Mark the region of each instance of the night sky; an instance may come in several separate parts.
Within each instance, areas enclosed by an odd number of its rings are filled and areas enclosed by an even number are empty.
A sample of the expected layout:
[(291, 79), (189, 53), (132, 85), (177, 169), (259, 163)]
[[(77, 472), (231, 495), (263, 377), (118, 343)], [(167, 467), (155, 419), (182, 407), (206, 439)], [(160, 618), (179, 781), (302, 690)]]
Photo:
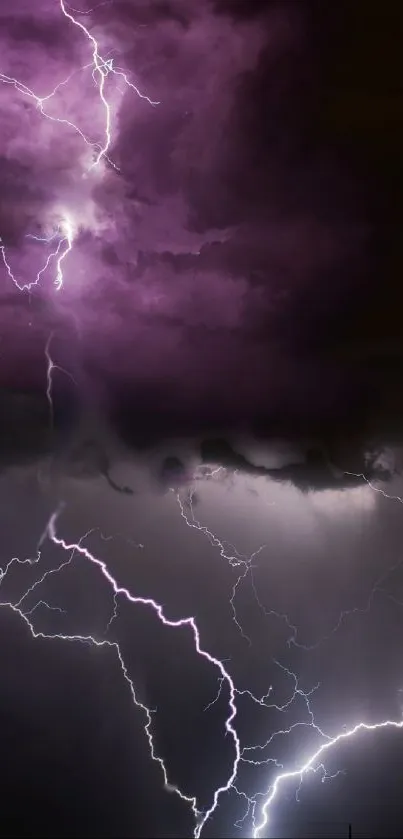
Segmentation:
[(14, 837), (190, 837), (206, 839), (332, 836), (398, 837), (403, 829), (403, 552), (403, 236), (403, 4), (368, 0), (112, 0), (71, 6), (64, 0), (0, 0), (0, 835)]

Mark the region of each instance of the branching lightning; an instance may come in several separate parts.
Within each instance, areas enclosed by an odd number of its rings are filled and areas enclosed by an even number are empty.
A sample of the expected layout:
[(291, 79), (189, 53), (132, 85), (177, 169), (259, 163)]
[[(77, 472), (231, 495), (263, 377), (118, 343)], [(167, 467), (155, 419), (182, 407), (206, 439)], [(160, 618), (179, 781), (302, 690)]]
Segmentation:
[(51, 426), (53, 426), (53, 416), (54, 412), (52, 396), (52, 388), (53, 372), (56, 370), (62, 373), (69, 378), (78, 388), (78, 385), (71, 373), (53, 361), (50, 354), (50, 347), (53, 336), (53, 331), (47, 341), (45, 348), (45, 355), (47, 363), (46, 378), (47, 379), (46, 396), (48, 401), (51, 421)]
[[(89, 171), (98, 166), (104, 159), (117, 168), (108, 155), (112, 141), (112, 106), (107, 96), (106, 83), (110, 75), (122, 79), (126, 87), (135, 92), (138, 97), (146, 101), (153, 107), (160, 104), (143, 93), (130, 79), (127, 71), (114, 65), (114, 58), (101, 57), (99, 43), (87, 27), (73, 14), (73, 10), (62, 0), (58, 0), (61, 12), (67, 21), (79, 29), (89, 43), (92, 53), (92, 61), (79, 68), (74, 69), (66, 78), (56, 84), (49, 94), (40, 96), (23, 82), (7, 74), (0, 72), (0, 83), (13, 86), (18, 93), (32, 101), (43, 116), (51, 122), (71, 129), (76, 132), (90, 149), (93, 156)], [(104, 115), (104, 137), (102, 141), (91, 141), (77, 124), (62, 116), (55, 116), (48, 113), (46, 107), (57, 95), (61, 88), (66, 86), (76, 74), (90, 69)], [(57, 237), (58, 241), (57, 248), (48, 255), (43, 266), (38, 272), (35, 279), (27, 283), (21, 283), (15, 276), (6, 255), (5, 246), (0, 236), (0, 250), (8, 276), (19, 291), (29, 291), (38, 284), (51, 263), (55, 262), (56, 270), (54, 285), (58, 292), (63, 286), (63, 262), (71, 251), (76, 233), (75, 226), (70, 214), (65, 212), (50, 237), (41, 237), (30, 234), (27, 236), (40, 242), (50, 242)], [(76, 14), (83, 15), (82, 11)]]
[[(399, 602), (383, 588), (383, 584), (403, 565), (403, 558), (400, 558), (388, 568), (380, 574), (374, 582), (364, 605), (344, 610), (340, 614), (335, 624), (329, 632), (311, 644), (305, 644), (297, 640), (298, 638), (298, 628), (289, 622), (287, 623), (292, 632), (287, 643), (303, 650), (310, 651), (316, 649), (330, 639), (340, 628), (349, 617), (358, 614), (364, 614), (369, 612), (377, 595), (385, 596), (396, 602)], [(367, 484), (372, 491), (379, 494), (386, 499), (403, 504), (403, 499), (398, 495), (392, 495), (388, 493), (380, 487), (375, 486), (363, 473), (357, 473), (345, 470), (345, 474), (360, 478)]]
[[(152, 759), (158, 762), (162, 769), (165, 787), (170, 791), (178, 794), (182, 800), (191, 805), (196, 820), (195, 839), (199, 837), (205, 823), (216, 809), (220, 795), (229, 790), (236, 777), (238, 764), (240, 759), (240, 742), (233, 723), (237, 712), (235, 701), (236, 689), (231, 677), (221, 661), (212, 655), (202, 647), (199, 631), (194, 616), (173, 620), (166, 617), (162, 606), (151, 598), (138, 597), (130, 593), (128, 589), (119, 585), (108, 569), (106, 563), (90, 552), (82, 543), (89, 533), (85, 534), (79, 542), (70, 544), (57, 535), (56, 526), (59, 510), (51, 516), (41, 542), (47, 537), (58, 547), (69, 554), (69, 558), (63, 562), (56, 568), (46, 572), (31, 586), (25, 592), (17, 603), (1, 602), (1, 606), (10, 608), (22, 618), (28, 626), (33, 638), (45, 638), (94, 644), (99, 647), (107, 646), (115, 649), (118, 657), (123, 675), (129, 686), (135, 706), (144, 712), (147, 720), (145, 730), (148, 740)], [(230, 776), (226, 783), (214, 792), (212, 804), (204, 813), (198, 809), (195, 797), (186, 795), (177, 786), (170, 783), (164, 760), (156, 754), (151, 727), (153, 712), (137, 698), (133, 683), (130, 678), (118, 643), (88, 635), (47, 634), (36, 631), (29, 617), (41, 604), (50, 609), (54, 608), (43, 600), (38, 601), (30, 610), (24, 610), (23, 605), (29, 596), (53, 573), (58, 573), (69, 565), (78, 554), (97, 567), (110, 586), (113, 593), (114, 610), (111, 621), (116, 615), (118, 597), (123, 597), (135, 605), (142, 605), (152, 609), (164, 626), (175, 629), (189, 629), (193, 636), (196, 653), (217, 669), (223, 682), (227, 686), (229, 697), (229, 710), (225, 725), (225, 730), (232, 740), (234, 748), (234, 757)], [(31, 565), (40, 561), (40, 551), (36, 558), (24, 560), (12, 559), (1, 573), (0, 584), (4, 581), (14, 563)]]
[(296, 780), (301, 782), (306, 775), (310, 772), (315, 772), (319, 770), (323, 772), (323, 779), (329, 777), (322, 762), (318, 762), (322, 755), (343, 741), (351, 738), (363, 731), (374, 731), (387, 728), (403, 729), (403, 721), (385, 720), (379, 723), (369, 724), (364, 722), (360, 722), (347, 731), (343, 731), (320, 746), (303, 765), (295, 770), (283, 772), (277, 775), (272, 785), (267, 794), (266, 799), (261, 809), (261, 818), (257, 825), (254, 826), (253, 839), (259, 839), (264, 828), (268, 825), (270, 808), (281, 788), (289, 780)]
[[(93, 554), (83, 543), (93, 531), (88, 531), (77, 543), (70, 543), (57, 534), (57, 524), (61, 509), (53, 513), (39, 542), (36, 556), (32, 559), (12, 558), (0, 572), (0, 586), (15, 566), (40, 565), (42, 544), (48, 539), (68, 556), (55, 567), (44, 572), (23, 594), (17, 602), (3, 601), (0, 606), (9, 608), (23, 619), (34, 639), (46, 639), (85, 643), (113, 649), (118, 659), (123, 677), (129, 687), (134, 706), (143, 713), (146, 720), (144, 729), (149, 745), (151, 758), (161, 767), (165, 789), (176, 794), (191, 808), (195, 821), (194, 838), (198, 839), (208, 819), (214, 814), (221, 796), (232, 791), (247, 802), (247, 809), (243, 817), (236, 822), (236, 827), (243, 827), (247, 818), (251, 819), (253, 839), (259, 839), (269, 823), (269, 816), (275, 802), (288, 782), (295, 782), (297, 800), (303, 780), (308, 774), (321, 772), (322, 781), (335, 777), (341, 770), (329, 775), (322, 760), (330, 749), (362, 732), (388, 728), (403, 729), (403, 720), (386, 720), (376, 723), (359, 722), (349, 729), (330, 736), (317, 725), (310, 700), (320, 685), (316, 685), (308, 692), (300, 687), (298, 676), (280, 661), (272, 661), (293, 683), (289, 698), (281, 704), (271, 701), (272, 687), (261, 697), (255, 696), (251, 690), (238, 688), (223, 661), (215, 657), (203, 647), (195, 618), (191, 616), (175, 620), (169, 618), (160, 604), (152, 598), (136, 596), (125, 587), (121, 586), (109, 570), (106, 563)], [(153, 711), (139, 699), (126, 665), (118, 642), (92, 635), (46, 633), (35, 629), (33, 619), (40, 607), (61, 615), (64, 610), (49, 603), (41, 597), (30, 605), (33, 595), (51, 575), (59, 574), (77, 559), (83, 559), (96, 567), (110, 587), (113, 598), (113, 611), (105, 632), (118, 615), (119, 599), (123, 598), (134, 605), (151, 609), (166, 628), (191, 631), (196, 653), (218, 671), (218, 693), (205, 709), (206, 712), (217, 702), (225, 686), (228, 696), (228, 712), (224, 728), (232, 740), (234, 756), (227, 781), (215, 790), (210, 807), (203, 811), (198, 807), (197, 796), (188, 794), (169, 781), (169, 772), (164, 760), (157, 752), (152, 731)], [(305, 708), (306, 718), (273, 732), (265, 742), (254, 745), (242, 745), (235, 727), (235, 721), (238, 711), (237, 703), (243, 698), (255, 705), (285, 713), (298, 702)], [(322, 741), (307, 760), (296, 768), (286, 770), (276, 757), (261, 755), (279, 738), (284, 738), (300, 728), (311, 729)], [(239, 787), (238, 774), (243, 763), (257, 766), (272, 765), (280, 770), (266, 792), (258, 792), (250, 796)], [(196, 527), (212, 543), (229, 562), (230, 567), (242, 566), (241, 580), (250, 566), (250, 559), (245, 558), (232, 546), (232, 552), (226, 551), (225, 544), (208, 528), (200, 524), (193, 515), (189, 520), (179, 494), (176, 494), (181, 513), (188, 527)]]
[(38, 242), (44, 242), (48, 243), (57, 238), (58, 242), (56, 248), (47, 257), (43, 266), (37, 273), (35, 279), (28, 283), (20, 283), (15, 276), (7, 259), (4, 245), (0, 243), (0, 249), (2, 257), (8, 276), (19, 291), (29, 291), (40, 283), (42, 276), (47, 270), (53, 261), (56, 268), (54, 280), (55, 289), (58, 291), (63, 287), (63, 278), (62, 263), (72, 248), (74, 236), (74, 228), (67, 215), (61, 221), (57, 231), (48, 238), (44, 237), (38, 237), (27, 233), (27, 237), (31, 238)]
[[(336, 777), (342, 770), (329, 774), (320, 758), (339, 743), (353, 737), (361, 732), (388, 728), (403, 729), (403, 720), (384, 720), (378, 723), (360, 722), (348, 730), (344, 730), (332, 737), (324, 732), (316, 723), (310, 701), (310, 697), (321, 685), (316, 685), (307, 693), (300, 688), (297, 675), (278, 661), (273, 661), (294, 681), (294, 688), (290, 698), (282, 706), (270, 701), (271, 687), (263, 697), (256, 697), (249, 689), (243, 690), (235, 689), (235, 696), (247, 696), (254, 703), (264, 707), (282, 712), (288, 711), (298, 697), (303, 700), (308, 714), (308, 720), (295, 722), (287, 728), (274, 731), (266, 741), (255, 746), (243, 746), (238, 764), (247, 763), (257, 766), (272, 764), (283, 771), (283, 765), (274, 757), (255, 758), (256, 753), (266, 750), (276, 738), (287, 736), (297, 729), (303, 727), (313, 729), (324, 741), (299, 768), (281, 772), (277, 775), (266, 793), (259, 792), (249, 797), (237, 784), (236, 779), (232, 784), (232, 789), (247, 802), (247, 809), (243, 817), (235, 823), (235, 827), (242, 828), (247, 818), (251, 815), (253, 828), (252, 839), (259, 839), (263, 831), (269, 824), (269, 815), (273, 805), (286, 783), (293, 780), (298, 782), (295, 793), (297, 801), (304, 778), (310, 773), (322, 772), (322, 781)], [(188, 527), (198, 530), (208, 538), (211, 544), (219, 548), (221, 556), (226, 559), (232, 567), (244, 566), (233, 587), (230, 602), (233, 612), (233, 618), (243, 637), (250, 641), (245, 634), (237, 618), (234, 605), (234, 599), (238, 585), (250, 574), (256, 602), (265, 614), (274, 616), (284, 621), (291, 633), (287, 643), (308, 650), (313, 649), (326, 639), (322, 639), (310, 647), (299, 644), (296, 640), (298, 629), (290, 620), (287, 615), (266, 609), (260, 601), (253, 577), (252, 559), (266, 546), (261, 546), (250, 558), (242, 556), (232, 544), (227, 551), (227, 543), (223, 542), (195, 517), (192, 502), (194, 490), (190, 490), (187, 501), (190, 512), (190, 518), (186, 513), (184, 504), (178, 492), (176, 495), (181, 514)], [(373, 597), (377, 591), (382, 591), (381, 583), (402, 564), (401, 558), (395, 565), (380, 576), (373, 588), (365, 610), (359, 609), (343, 612), (333, 630), (335, 632), (346, 616), (353, 612), (369, 610)], [(359, 475), (373, 490), (381, 493), (384, 497), (403, 503), (401, 496), (392, 496), (371, 484), (365, 475)], [(206, 707), (206, 711), (217, 701), (221, 694), (223, 682), (220, 678), (217, 696)], [(258, 802), (263, 799), (259, 811)], [(220, 470), (211, 471), (211, 476)]]

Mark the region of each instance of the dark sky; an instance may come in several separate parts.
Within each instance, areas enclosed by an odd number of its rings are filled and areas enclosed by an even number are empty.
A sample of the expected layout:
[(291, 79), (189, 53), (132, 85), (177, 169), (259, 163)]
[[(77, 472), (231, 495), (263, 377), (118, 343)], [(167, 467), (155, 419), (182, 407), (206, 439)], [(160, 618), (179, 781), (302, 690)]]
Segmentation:
[(113, 0), (72, 7), (63, 0), (17, 0), (0, 5), (0, 568), (0, 722), (1, 742), (0, 831), (3, 836), (241, 837), (348, 836), (392, 837), (402, 833), (403, 714), (401, 640), (403, 625), (403, 396), (402, 267), (403, 126), (402, 79), (403, 8), (400, 3), (243, 0)]

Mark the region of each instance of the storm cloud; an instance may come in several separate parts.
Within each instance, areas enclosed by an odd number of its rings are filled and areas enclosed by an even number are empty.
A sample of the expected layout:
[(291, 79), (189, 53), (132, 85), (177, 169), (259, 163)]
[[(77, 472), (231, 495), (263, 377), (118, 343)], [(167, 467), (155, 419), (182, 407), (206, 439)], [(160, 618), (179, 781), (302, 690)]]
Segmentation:
[[(64, 17), (58, 3), (44, 0), (34, 6), (19, 0), (12, 18), (4, 9), (0, 22), (1, 49), (0, 236), (17, 284), (32, 283), (50, 248), (31, 236), (47, 237), (65, 211), (74, 225), (74, 244), (64, 263), (64, 288), (55, 292), (53, 263), (29, 293), (15, 288), (4, 266), (0, 286), (1, 384), (8, 458), (54, 450), (57, 433), (46, 430), (46, 341), (55, 332), (54, 360), (79, 382), (76, 394), (68, 378), (58, 373), (54, 386), (56, 422), (63, 416), (62, 438), (77, 434), (76, 411), (66, 421), (65, 406), (74, 402), (93, 417), (98, 411), (120, 441), (133, 451), (178, 437), (195, 440), (196, 449), (207, 440), (246, 432), (263, 443), (283, 436), (304, 449), (324, 445), (329, 457), (362, 467), (367, 450), (398, 439), (401, 415), (400, 381), (402, 348), (398, 326), (396, 282), (401, 257), (397, 234), (399, 207), (393, 201), (384, 145), (397, 155), (396, 140), (364, 130), (371, 106), (363, 85), (371, 63), (369, 26), (355, 68), (359, 114), (351, 119), (351, 101), (338, 65), (342, 49), (354, 60), (356, 41), (343, 42), (342, 22), (354, 30), (359, 14), (342, 6), (324, 22), (321, 3), (105, 2), (79, 17), (97, 38), (102, 54), (139, 89), (140, 96), (118, 75), (108, 74), (104, 85), (111, 105), (111, 141), (107, 157), (91, 169), (91, 158), (104, 142), (104, 111), (91, 72), (91, 47), (80, 29)], [(378, 86), (390, 85), (394, 72), (393, 51), (378, 77)]]

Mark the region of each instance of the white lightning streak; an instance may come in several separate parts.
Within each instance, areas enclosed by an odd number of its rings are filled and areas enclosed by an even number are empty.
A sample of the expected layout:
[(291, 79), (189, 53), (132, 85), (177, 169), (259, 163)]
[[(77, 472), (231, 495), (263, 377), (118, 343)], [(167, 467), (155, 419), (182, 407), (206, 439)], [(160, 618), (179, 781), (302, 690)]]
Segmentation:
[(51, 425), (53, 428), (53, 422), (54, 412), (52, 396), (52, 374), (54, 370), (57, 370), (70, 378), (73, 383), (78, 386), (76, 381), (70, 372), (54, 362), (53, 361), (50, 355), (50, 346), (54, 333), (52, 332), (49, 337), (45, 349), (45, 355), (47, 362), (47, 372), (46, 370), (47, 381), (46, 396), (48, 401), (50, 413)]
[[(17, 602), (6, 601), (0, 604), (18, 614), (28, 627), (33, 638), (54, 639), (92, 644), (96, 646), (113, 648), (117, 656), (123, 676), (129, 687), (134, 705), (146, 716), (144, 730), (148, 740), (152, 760), (158, 763), (162, 771), (166, 790), (175, 793), (190, 807), (195, 819), (194, 839), (199, 839), (204, 826), (217, 808), (220, 796), (232, 790), (247, 802), (247, 811), (236, 823), (236, 827), (242, 827), (246, 819), (251, 816), (253, 828), (252, 839), (260, 839), (261, 833), (269, 823), (270, 811), (282, 788), (289, 781), (296, 781), (296, 799), (305, 776), (312, 772), (322, 772), (322, 782), (339, 774), (340, 770), (331, 775), (326, 770), (322, 760), (326, 753), (340, 742), (351, 738), (362, 731), (373, 731), (386, 728), (403, 729), (403, 721), (386, 720), (371, 724), (362, 721), (332, 737), (322, 731), (315, 722), (309, 700), (317, 685), (308, 692), (301, 690), (296, 674), (278, 661), (273, 661), (294, 683), (294, 688), (289, 699), (281, 705), (270, 702), (271, 687), (263, 697), (257, 698), (250, 690), (238, 690), (222, 660), (216, 658), (202, 647), (198, 628), (194, 616), (173, 620), (167, 617), (161, 604), (150, 598), (135, 596), (126, 588), (120, 586), (108, 569), (107, 564), (90, 552), (82, 543), (91, 534), (91, 529), (76, 543), (68, 543), (55, 532), (60, 509), (52, 515), (39, 542), (38, 549), (46, 537), (70, 556), (56, 567), (44, 572), (25, 592)], [(206, 710), (217, 701), (225, 684), (229, 694), (227, 718), (225, 722), (225, 730), (231, 737), (234, 747), (234, 756), (227, 782), (215, 790), (210, 808), (204, 812), (198, 808), (196, 797), (188, 795), (170, 782), (164, 760), (156, 752), (152, 730), (153, 711), (137, 698), (133, 682), (129, 675), (118, 643), (104, 638), (99, 639), (91, 635), (56, 633), (47, 633), (36, 630), (32, 622), (32, 617), (40, 607), (62, 614), (64, 610), (40, 598), (31, 608), (25, 608), (26, 601), (51, 574), (56, 574), (71, 564), (74, 557), (82, 557), (97, 567), (112, 589), (114, 608), (108, 627), (117, 614), (119, 596), (124, 596), (130, 603), (151, 608), (165, 627), (191, 629), (197, 654), (206, 660), (219, 671), (219, 689), (216, 698), (207, 706)], [(246, 697), (263, 707), (283, 712), (287, 711), (298, 697), (302, 700), (308, 713), (308, 721), (297, 722), (282, 730), (275, 731), (265, 743), (241, 748), (240, 741), (234, 725), (237, 712), (236, 697)], [(312, 728), (324, 741), (300, 767), (288, 770), (274, 757), (255, 759), (248, 756), (253, 752), (265, 750), (276, 738), (286, 736), (299, 727)], [(250, 797), (236, 785), (240, 763), (247, 763), (257, 766), (274, 764), (280, 771), (266, 792), (256, 792)], [(40, 549), (34, 559), (11, 559), (0, 573), (0, 585), (14, 565), (34, 565), (40, 561)], [(223, 543), (206, 527), (201, 530), (225, 554)], [(229, 558), (236, 559), (241, 556), (235, 549)], [(113, 537), (101, 537), (106, 540)], [(263, 804), (257, 804), (263, 798)]]
[(104, 143), (99, 151), (94, 163), (91, 165), (98, 165), (101, 159), (108, 151), (111, 141), (111, 115), (110, 106), (105, 96), (105, 81), (107, 74), (103, 60), (99, 54), (99, 49), (97, 41), (87, 28), (71, 14), (67, 10), (64, 0), (60, 0), (60, 8), (65, 17), (73, 23), (77, 27), (83, 31), (86, 37), (90, 41), (92, 48), (93, 66), (99, 78), (99, 87), (98, 87), (100, 98), (105, 110), (105, 138)]
[[(108, 569), (106, 563), (95, 556), (81, 543), (88, 533), (77, 542), (70, 544), (56, 534), (56, 525), (60, 510), (52, 515), (40, 541), (41, 545), (46, 535), (55, 545), (69, 553), (69, 558), (56, 568), (46, 572), (26, 591), (17, 603), (7, 602), (0, 603), (1, 607), (8, 607), (20, 616), (28, 626), (33, 638), (45, 638), (93, 644), (98, 647), (106, 646), (115, 649), (118, 657), (123, 675), (130, 688), (134, 704), (146, 715), (147, 721), (145, 729), (149, 744), (152, 759), (160, 764), (166, 789), (174, 792), (185, 802), (190, 805), (196, 822), (194, 837), (198, 839), (205, 824), (214, 812), (218, 804), (219, 797), (230, 789), (236, 777), (240, 756), (240, 742), (233, 724), (237, 711), (235, 703), (236, 689), (232, 679), (221, 660), (217, 659), (202, 647), (198, 628), (194, 616), (173, 620), (167, 618), (161, 605), (151, 598), (138, 597), (130, 593), (128, 589), (119, 585)], [(132, 604), (145, 606), (152, 609), (164, 626), (176, 629), (188, 628), (192, 633), (197, 654), (218, 670), (222, 681), (226, 684), (229, 696), (228, 705), (229, 710), (224, 729), (233, 742), (234, 756), (229, 776), (226, 782), (215, 790), (211, 806), (204, 812), (198, 809), (196, 798), (185, 794), (177, 786), (170, 783), (164, 760), (156, 754), (151, 727), (153, 712), (137, 698), (132, 680), (130, 678), (118, 643), (104, 639), (100, 640), (90, 635), (70, 635), (59, 633), (50, 634), (36, 631), (29, 617), (39, 605), (44, 605), (50, 609), (54, 608), (44, 601), (40, 601), (28, 611), (22, 608), (27, 597), (52, 574), (57, 573), (70, 564), (74, 557), (80, 555), (99, 569), (113, 591), (115, 608), (114, 616), (117, 608), (116, 601), (119, 596), (123, 596)], [(0, 584), (14, 563), (31, 565), (39, 561), (40, 552), (35, 560), (20, 560), (16, 558), (10, 561), (0, 576)]]
[(361, 731), (375, 731), (381, 729), (390, 728), (403, 729), (403, 721), (384, 720), (378, 723), (371, 724), (363, 722), (359, 722), (352, 728), (346, 731), (341, 732), (327, 742), (323, 743), (300, 768), (293, 770), (280, 773), (275, 779), (267, 794), (266, 799), (261, 809), (261, 819), (259, 823), (254, 826), (253, 839), (259, 839), (262, 831), (269, 824), (269, 811), (281, 788), (288, 780), (295, 779), (301, 781), (308, 772), (320, 769), (326, 772), (322, 763), (314, 767), (323, 754), (331, 749), (339, 743), (352, 737)]
[(35, 279), (28, 283), (20, 284), (14, 275), (6, 256), (5, 247), (0, 236), (0, 249), (2, 257), (8, 276), (19, 291), (29, 291), (40, 283), (41, 277), (48, 268), (52, 260), (56, 260), (56, 273), (54, 283), (56, 290), (60, 290), (63, 285), (63, 279), (62, 264), (67, 255), (71, 250), (73, 245), (74, 231), (73, 226), (68, 217), (64, 217), (61, 222), (57, 232), (48, 238), (44, 237), (38, 237), (31, 234), (27, 234), (28, 237), (40, 242), (50, 242), (58, 236), (60, 236), (56, 249), (49, 254), (43, 266), (38, 272)]
[[(252, 644), (251, 640), (244, 630), (238, 618), (235, 603), (235, 599), (239, 586), (247, 577), (251, 572), (253, 568), (253, 560), (267, 545), (262, 545), (257, 549), (248, 557), (239, 553), (235, 546), (229, 543), (224, 540), (220, 540), (207, 526), (201, 524), (196, 518), (194, 513), (193, 504), (194, 489), (190, 489), (187, 501), (191, 515), (191, 520), (187, 515), (182, 501), (179, 492), (176, 492), (176, 499), (178, 503), (181, 515), (188, 527), (196, 529), (205, 535), (208, 539), (211, 545), (219, 548), (221, 557), (227, 560), (230, 566), (233, 568), (241, 566), (243, 570), (241, 570), (232, 588), (231, 596), (229, 601), (233, 616), (233, 620), (238, 630), (245, 641), (251, 646)], [(221, 470), (218, 469), (205, 476), (209, 478)], [(170, 491), (175, 492), (172, 487)]]
[(60, 8), (65, 17), (74, 25), (82, 31), (90, 43), (92, 48), (92, 56), (93, 76), (98, 78), (98, 88), (99, 94), (105, 113), (105, 136), (103, 144), (99, 150), (97, 155), (90, 168), (98, 165), (103, 157), (106, 155), (110, 147), (112, 138), (111, 133), (111, 107), (105, 95), (105, 81), (110, 72), (123, 78), (127, 86), (134, 90), (139, 97), (148, 101), (150, 105), (156, 105), (160, 102), (154, 102), (147, 96), (141, 93), (139, 89), (127, 79), (127, 74), (120, 68), (116, 70), (113, 66), (113, 60), (105, 61), (101, 56), (99, 52), (99, 46), (96, 39), (82, 22), (78, 20), (68, 11), (64, 0), (60, 0)]
[(82, 69), (94, 66), (91, 63), (71, 73), (66, 79), (57, 84), (50, 94), (41, 97), (36, 94), (26, 85), (15, 78), (0, 72), (0, 82), (7, 84), (13, 85), (18, 92), (27, 97), (34, 100), (36, 106), (45, 118), (52, 122), (67, 126), (79, 134), (85, 144), (93, 149), (102, 149), (99, 143), (90, 141), (79, 127), (73, 122), (63, 117), (57, 117), (47, 113), (44, 109), (44, 103), (49, 102), (57, 92), (60, 87), (68, 83), (75, 73)]
[(343, 470), (346, 475), (350, 475), (355, 477), (362, 478), (365, 483), (375, 492), (380, 494), (387, 499), (396, 501), (401, 504), (403, 504), (403, 498), (397, 495), (391, 495), (387, 493), (381, 488), (376, 486), (362, 473), (348, 472), (350, 471)]
[[(154, 611), (164, 626), (175, 628), (182, 628), (187, 627), (191, 630), (198, 655), (205, 659), (212, 665), (219, 670), (221, 676), (227, 685), (229, 693), (229, 714), (225, 723), (225, 728), (233, 742), (235, 754), (231, 773), (226, 783), (215, 790), (210, 808), (202, 814), (197, 810), (195, 798), (186, 797), (177, 787), (173, 788), (181, 798), (192, 805), (192, 810), (198, 821), (195, 830), (194, 837), (198, 839), (205, 823), (216, 809), (220, 795), (229, 790), (236, 777), (240, 756), (240, 742), (233, 724), (237, 711), (235, 703), (235, 686), (231, 677), (221, 661), (202, 648), (198, 627), (193, 616), (176, 620), (172, 620), (166, 617), (162, 606), (151, 598), (146, 598), (132, 595), (127, 588), (120, 586), (108, 570), (106, 563), (96, 557), (80, 544), (68, 544), (64, 539), (57, 536), (55, 527), (58, 514), (54, 512), (48, 524), (48, 536), (54, 544), (69, 552), (74, 550), (100, 569), (101, 573), (110, 585), (115, 596), (121, 595), (134, 604), (149, 607)], [(153, 759), (159, 762), (163, 771), (165, 784), (169, 784), (167, 773), (163, 760), (155, 756), (153, 740), (150, 730), (151, 720), (151, 713), (147, 710), (149, 718), (146, 728)], [(129, 679), (119, 648), (118, 651), (119, 657), (125, 676)], [(137, 703), (145, 710), (145, 706)]]
[[(95, 156), (89, 168), (90, 170), (99, 165), (102, 159), (106, 159), (116, 169), (115, 165), (108, 155), (112, 140), (112, 118), (111, 105), (106, 96), (105, 84), (109, 74), (122, 78), (127, 88), (133, 90), (139, 98), (145, 100), (152, 106), (161, 104), (141, 92), (137, 86), (129, 80), (127, 71), (120, 67), (114, 68), (113, 59), (106, 59), (100, 55), (98, 42), (86, 26), (73, 16), (64, 0), (59, 0), (61, 11), (65, 18), (82, 32), (92, 48), (92, 61), (79, 68), (74, 69), (66, 78), (56, 84), (51, 92), (43, 96), (39, 96), (23, 82), (0, 71), (0, 83), (13, 86), (18, 93), (32, 100), (43, 116), (50, 121), (70, 128), (77, 132), (86, 145), (91, 148)], [(45, 108), (57, 94), (62, 86), (66, 86), (77, 73), (90, 68), (97, 88), (104, 115), (104, 138), (102, 142), (91, 141), (76, 123), (64, 117), (54, 116), (48, 113)], [(42, 276), (49, 266), (52, 260), (56, 260), (56, 277), (54, 283), (57, 291), (63, 287), (62, 263), (73, 248), (74, 230), (70, 218), (64, 217), (60, 226), (60, 240), (55, 251), (51, 253), (33, 281), (21, 284), (15, 277), (6, 256), (5, 247), (0, 236), (0, 249), (7, 274), (19, 291), (30, 290), (39, 283)], [(29, 237), (41, 242), (49, 242), (57, 236), (56, 232), (50, 238), (28, 234)]]
[[(376, 594), (381, 594), (397, 602), (399, 602), (382, 588), (382, 584), (396, 571), (403, 565), (403, 558), (401, 558), (380, 574), (373, 584), (366, 602), (364, 606), (357, 606), (350, 609), (346, 609), (341, 612), (337, 621), (330, 631), (315, 642), (311, 644), (305, 644), (297, 640), (298, 632), (298, 628), (289, 622), (287, 616), (284, 617), (288, 623), (289, 628), (293, 631), (292, 636), (287, 640), (288, 646), (292, 645), (306, 651), (311, 651), (316, 649), (327, 641), (336, 633), (347, 618), (357, 614), (364, 614), (369, 612), (371, 608)], [(360, 478), (375, 492), (387, 499), (393, 501), (403, 504), (403, 498), (398, 495), (392, 495), (387, 493), (381, 488), (376, 486), (368, 479), (364, 473), (359, 473), (343, 470), (345, 474)]]

